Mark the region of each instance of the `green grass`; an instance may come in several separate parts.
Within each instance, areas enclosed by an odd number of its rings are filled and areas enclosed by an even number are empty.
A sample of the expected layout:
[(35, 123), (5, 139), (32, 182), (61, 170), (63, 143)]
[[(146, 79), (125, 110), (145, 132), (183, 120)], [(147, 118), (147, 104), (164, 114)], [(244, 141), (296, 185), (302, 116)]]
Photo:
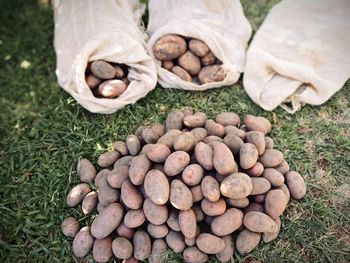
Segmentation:
[[(307, 182), (307, 195), (302, 202), (292, 201), (282, 217), (283, 227), (279, 238), (270, 244), (260, 244), (250, 255), (240, 256), (237, 252), (231, 262), (248, 262), (255, 259), (264, 262), (348, 262), (350, 249), (350, 82), (327, 103), (317, 107), (307, 106), (293, 116), (280, 109), (270, 112), (265, 112), (253, 103), (245, 93), (241, 84), (205, 92), (188, 92), (177, 90), (165, 90), (158, 87), (144, 99), (111, 115), (90, 114), (80, 106), (57, 85), (55, 75), (55, 56), (53, 48), (53, 26), (51, 9), (39, 9), (35, 1), (11, 1), (1, 1), (0, 6), (0, 143), (0, 262), (82, 262), (72, 256), (71, 243), (60, 233), (60, 223), (65, 216), (72, 215), (81, 218), (82, 224), (91, 222), (91, 217), (84, 218), (79, 209), (68, 209), (65, 202), (66, 193), (78, 180), (76, 173), (76, 164), (79, 157), (86, 157), (95, 162), (98, 155), (110, 147), (113, 141), (124, 138), (142, 124), (164, 121), (166, 115), (169, 111), (185, 106), (190, 106), (211, 116), (224, 111), (234, 111), (242, 116), (246, 114), (258, 114), (268, 117), (274, 125), (272, 134), (278, 149), (282, 150), (291, 166), (302, 173)], [(275, 0), (246, 1), (242, 3), (255, 30), (262, 21)], [(19, 66), (24, 59), (30, 62), (29, 69), (23, 69)], [(170, 254), (168, 262), (181, 262), (179, 257)]]

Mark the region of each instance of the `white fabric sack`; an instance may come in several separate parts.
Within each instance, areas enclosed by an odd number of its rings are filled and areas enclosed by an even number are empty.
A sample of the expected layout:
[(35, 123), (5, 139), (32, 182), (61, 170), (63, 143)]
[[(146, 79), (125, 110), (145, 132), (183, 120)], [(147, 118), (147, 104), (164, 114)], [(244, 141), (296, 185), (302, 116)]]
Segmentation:
[[(69, 93), (85, 108), (91, 112), (98, 113), (112, 113), (125, 106), (134, 103), (139, 99), (143, 97), (156, 86), (156, 69), (153, 59), (146, 52), (145, 35), (141, 28), (141, 18), (144, 8), (137, 0), (55, 0), (54, 5), (55, 31), (54, 38), (54, 44), (57, 57), (57, 68), (56, 72), (59, 84)], [(115, 99), (95, 98), (85, 81), (85, 71), (88, 61), (103, 60), (129, 65), (129, 71), (128, 77), (130, 83), (127, 89), (122, 95)]]
[[(177, 88), (189, 90), (203, 90), (232, 84), (236, 82), (244, 69), (245, 59), (245, 52), (248, 41), (251, 35), (251, 28), (249, 23), (245, 17), (239, 0), (191, 0), (187, 1), (175, 0), (149, 0), (149, 21), (147, 29), (150, 36), (148, 47), (149, 54), (155, 59), (158, 73), (158, 82), (165, 88)], [(161, 67), (161, 63), (153, 54), (153, 45), (158, 39), (167, 34), (176, 34), (199, 39), (206, 43), (218, 59), (222, 61), (226, 76), (222, 82), (209, 83), (201, 85), (184, 81), (174, 74), (167, 70)]]
[(272, 110), (282, 103), (291, 102), (293, 109), (289, 109), (286, 105), (280, 105), (293, 114), (304, 104), (319, 105), (325, 102), (342, 87), (350, 76), (350, 0), (284, 0), (273, 7), (263, 24), (256, 34), (247, 53), (247, 61), (243, 83), (246, 91), (253, 101), (266, 110)]

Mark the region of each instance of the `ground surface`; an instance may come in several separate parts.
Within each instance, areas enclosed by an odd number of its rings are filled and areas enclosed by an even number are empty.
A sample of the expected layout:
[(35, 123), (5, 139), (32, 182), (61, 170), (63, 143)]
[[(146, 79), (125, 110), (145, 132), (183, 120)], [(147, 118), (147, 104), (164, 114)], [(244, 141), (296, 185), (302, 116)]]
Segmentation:
[[(273, 123), (273, 135), (278, 149), (282, 150), (293, 169), (300, 171), (306, 179), (308, 188), (307, 197), (301, 202), (292, 201), (282, 219), (283, 225), (280, 237), (270, 244), (261, 244), (249, 256), (243, 257), (235, 254), (232, 262), (256, 260), (264, 262), (348, 262), (350, 249), (350, 128), (350, 82), (326, 104), (319, 107), (306, 106), (295, 115), (289, 115), (279, 108), (272, 113), (263, 111), (248, 98), (240, 84), (203, 93), (157, 89), (136, 104), (125, 108), (117, 113), (105, 116), (88, 113), (57, 85), (55, 75), (55, 56), (52, 45), (52, 14), (50, 10), (39, 9), (34, 1), (0, 1), (0, 110), (0, 262), (78, 262), (71, 254), (71, 242), (66, 240), (60, 232), (60, 223), (64, 217), (71, 214), (81, 217), (83, 222), (88, 222), (91, 218), (82, 218), (79, 208), (73, 211), (68, 209), (65, 203), (66, 192), (78, 181), (76, 174), (76, 161), (81, 156), (94, 160), (117, 139), (123, 139), (140, 125), (163, 121), (168, 111), (188, 105), (211, 116), (224, 111), (233, 111), (241, 114), (258, 114), (268, 117)], [(243, 2), (245, 11), (254, 28), (258, 27), (275, 1), (263, 0), (247, 1)], [(30, 62), (29, 68), (24, 69), (19, 66), (24, 59)]]

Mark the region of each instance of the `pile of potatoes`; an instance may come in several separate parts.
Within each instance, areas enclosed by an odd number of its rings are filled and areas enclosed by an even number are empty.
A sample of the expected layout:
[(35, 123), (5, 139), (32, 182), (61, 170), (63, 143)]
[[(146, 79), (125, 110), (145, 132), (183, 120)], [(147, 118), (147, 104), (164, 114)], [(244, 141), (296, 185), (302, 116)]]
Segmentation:
[(129, 84), (129, 81), (127, 77), (128, 73), (128, 67), (124, 65), (115, 63), (108, 62), (103, 60), (98, 60), (88, 63), (85, 73), (85, 79), (86, 83), (93, 93), (95, 97), (112, 99), (117, 97), (121, 95), (127, 88)]
[(97, 213), (90, 226), (80, 227), (78, 221), (72, 217), (66, 218), (62, 224), (62, 231), (68, 237), (73, 238), (73, 251), (76, 257), (84, 257), (91, 251), (96, 262), (106, 262), (115, 257), (126, 263), (143, 261), (147, 259), (151, 263), (166, 262), (163, 252), (169, 249), (182, 254), (185, 261), (191, 263), (206, 262), (211, 254), (222, 262), (228, 262), (236, 250), (242, 254), (250, 253), (260, 241), (269, 242), (277, 238), (281, 227), (280, 217), (286, 208), (290, 198), (299, 199), (303, 198), (306, 192), (304, 180), (298, 172), (291, 171), (281, 151), (274, 149), (274, 141), (266, 135), (271, 131), (271, 124), (266, 118), (247, 115), (241, 127), (239, 115), (231, 112), (220, 113), (215, 119), (208, 119), (204, 112), (194, 112), (190, 107), (169, 113), (165, 125), (157, 124), (147, 127), (140, 127), (134, 134), (128, 135), (126, 141), (118, 141), (113, 144), (113, 150), (102, 154), (97, 161), (98, 166), (104, 168), (98, 172), (92, 163), (86, 159), (79, 160), (77, 172), (81, 182), (70, 191), (67, 197), (67, 203), (70, 208), (81, 204), (82, 212), (86, 215)]
[(182, 36), (173, 34), (169, 34), (162, 37), (156, 41), (153, 47), (153, 52), (156, 58), (160, 60), (162, 67), (174, 74), (185, 81), (203, 84), (223, 81), (225, 77), (225, 73), (220, 61), (216, 57), (214, 54), (204, 42), (198, 39), (190, 38), (186, 38)]

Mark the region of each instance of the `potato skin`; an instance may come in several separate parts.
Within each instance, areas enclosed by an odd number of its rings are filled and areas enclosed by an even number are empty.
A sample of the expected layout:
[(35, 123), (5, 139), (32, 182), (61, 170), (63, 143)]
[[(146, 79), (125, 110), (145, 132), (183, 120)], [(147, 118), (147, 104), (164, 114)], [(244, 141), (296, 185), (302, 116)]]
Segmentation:
[(187, 48), (187, 46), (186, 42), (184, 38), (178, 35), (173, 34), (170, 34), (163, 36), (156, 41), (153, 47), (153, 51), (155, 56), (160, 60), (172, 60), (179, 57), (185, 53)]
[(145, 143), (150, 144), (156, 143), (159, 138), (159, 135), (153, 130), (151, 128), (145, 127), (144, 129), (143, 127), (141, 134), (142, 138)]
[(207, 118), (206, 114), (201, 112), (197, 112), (192, 115), (186, 116), (184, 117), (183, 121), (186, 127), (193, 128), (203, 127)]
[(188, 50), (183, 55), (178, 58), (178, 62), (181, 67), (187, 71), (190, 75), (194, 76), (198, 74), (201, 68), (201, 64), (200, 60), (195, 54)]
[(191, 191), (189, 189), (181, 180), (176, 179), (171, 182), (170, 187), (170, 201), (173, 207), (174, 207), (180, 210), (187, 210), (191, 208), (193, 204), (193, 200)]
[(253, 166), (253, 167), (250, 168), (245, 171), (247, 174), (253, 177), (258, 177), (262, 175), (264, 171), (264, 167), (260, 162), (256, 162)]
[(176, 151), (169, 155), (169, 156), (165, 162), (164, 167), (165, 174), (168, 176), (174, 176), (182, 172), (189, 163), (190, 161), (190, 157), (187, 152), (183, 151)]
[(277, 187), (282, 186), (284, 183), (285, 179), (283, 175), (280, 172), (273, 168), (266, 168), (263, 173), (262, 176), (268, 180), (269, 180), (272, 186)]
[(96, 208), (98, 201), (98, 193), (94, 191), (93, 191), (89, 193), (84, 197), (84, 198), (82, 202), (82, 210), (85, 215), (89, 214)]
[(286, 182), (291, 195), (294, 199), (300, 200), (301, 199), (305, 196), (306, 192), (306, 189), (305, 182), (301, 175), (298, 173), (294, 171), (291, 171), (286, 174)]
[(120, 156), (119, 152), (115, 151), (109, 151), (104, 153), (99, 157), (97, 162), (99, 166), (104, 168), (113, 165), (120, 157)]
[(255, 145), (250, 143), (246, 143), (242, 145), (240, 149), (240, 166), (244, 169), (249, 169), (253, 167), (257, 161), (258, 159), (258, 151)]
[(127, 85), (124, 81), (117, 79), (111, 79), (113, 80), (108, 80), (101, 83), (98, 88), (98, 91), (100, 95), (106, 98), (115, 98), (123, 94), (126, 89), (127, 89)]
[(183, 235), (187, 238), (193, 238), (197, 235), (196, 234), (197, 223), (194, 211), (191, 209), (187, 209), (189, 210), (181, 210), (179, 214), (179, 223), (180, 229)]
[(271, 185), (269, 181), (266, 179), (262, 177), (252, 177), (251, 179), (253, 186), (253, 188), (250, 194), (251, 195), (256, 195), (263, 194), (267, 192), (271, 189)]
[(259, 162), (263, 164), (263, 166), (267, 168), (271, 168), (280, 165), (283, 160), (283, 153), (278, 150), (274, 149), (267, 149), (261, 157), (260, 155)]
[(107, 262), (111, 259), (113, 255), (112, 246), (112, 239), (109, 237), (102, 239), (96, 239), (93, 246), (93, 257), (96, 262)]
[(153, 202), (158, 205), (162, 205), (166, 204), (169, 199), (170, 192), (170, 188), (169, 183), (165, 174), (158, 170), (150, 170), (146, 175), (144, 183), (144, 188), (147, 195), (152, 201)]
[(157, 225), (155, 225), (151, 223), (150, 222), (147, 226), (147, 231), (150, 236), (154, 238), (163, 238), (168, 234), (169, 230), (167, 224)]
[(161, 137), (159, 138), (158, 143), (161, 143), (167, 145), (169, 149), (173, 148), (173, 146), (175, 139), (178, 135), (182, 134), (182, 132), (180, 130), (176, 129), (172, 129), (167, 132)]
[(203, 233), (199, 235), (196, 241), (196, 244), (199, 249), (203, 252), (209, 254), (216, 254), (222, 252), (225, 248), (225, 242), (220, 238), (211, 234), (205, 233)]
[(183, 252), (183, 256), (186, 262), (189, 263), (203, 263), (208, 261), (208, 256), (197, 248), (196, 246), (191, 246), (193, 247), (187, 247)]
[(205, 169), (207, 170), (211, 170), (215, 167), (214, 166), (213, 160), (214, 152), (211, 148), (211, 147), (206, 144), (202, 142), (199, 142), (195, 147), (195, 155), (196, 159), (201, 166)]
[(93, 245), (94, 241), (94, 237), (91, 235), (89, 226), (85, 226), (87, 227), (83, 227), (75, 236), (73, 242), (73, 252), (75, 256), (81, 258), (86, 256), (90, 251)]
[(71, 189), (67, 196), (67, 205), (70, 207), (74, 207), (81, 203), (84, 198), (91, 190), (88, 184), (84, 183), (82, 183), (77, 185)]
[(101, 205), (106, 206), (109, 204), (113, 203), (118, 201), (120, 197), (120, 191), (111, 187), (108, 182), (108, 177), (109, 171), (105, 169), (99, 172), (95, 179), (95, 184), (98, 188), (98, 199), (101, 204)]
[(281, 221), (279, 217), (276, 220), (275, 218), (275, 222), (277, 226), (277, 227), (276, 231), (272, 232), (267, 232), (262, 234), (263, 240), (266, 243), (270, 242), (278, 237), (279, 233), (280, 233), (281, 225)]
[(136, 210), (129, 210), (125, 215), (124, 219), (124, 223), (126, 227), (131, 229), (134, 228), (141, 226), (146, 220), (145, 213), (144, 215), (143, 209), (138, 209)]
[(255, 211), (264, 213), (264, 208), (262, 204), (255, 202), (250, 202), (250, 203), (244, 210), (244, 214), (247, 214), (248, 212)]
[(172, 74), (173, 73), (181, 79), (188, 82), (192, 82), (192, 78), (191, 76), (186, 70), (179, 66), (174, 66), (171, 70)]
[(216, 254), (216, 258), (221, 262), (229, 262), (234, 253), (234, 245), (232, 235), (228, 235), (223, 237), (222, 238), (225, 243), (225, 249), (221, 252)]
[(274, 190), (269, 191), (266, 196), (264, 205), (265, 211), (265, 213), (271, 217), (271, 218), (276, 220), (283, 213), (286, 208), (288, 201), (286, 196), (283, 191), (278, 189), (274, 189)]
[(253, 232), (247, 229), (244, 229), (244, 230), (240, 232), (237, 238), (236, 243), (236, 247), (239, 253), (242, 254), (246, 254), (252, 251), (259, 243), (261, 238), (261, 234), (259, 233)]
[(108, 172), (107, 179), (109, 185), (114, 188), (121, 188), (122, 184), (125, 180), (129, 178), (129, 166), (123, 165), (119, 165), (111, 171)]
[(216, 202), (211, 202), (206, 199), (203, 199), (201, 202), (201, 208), (204, 213), (209, 216), (218, 216), (224, 214), (224, 213), (226, 210), (226, 202), (221, 198)]
[(265, 143), (265, 148), (268, 149), (272, 149), (274, 146), (274, 142), (272, 138), (267, 136), (264, 137)]
[(193, 201), (194, 203), (200, 201), (204, 198), (204, 196), (201, 189), (201, 185), (197, 185), (192, 187), (191, 186), (190, 190), (192, 194)]
[(165, 223), (167, 221), (168, 217), (168, 207), (165, 205), (157, 205), (150, 200), (152, 199), (147, 198), (144, 202), (143, 206), (143, 210), (146, 217), (149, 222), (156, 225), (161, 225)]
[(194, 135), (190, 132), (184, 132), (175, 138), (174, 145), (174, 149), (177, 151), (183, 151), (188, 152), (192, 151), (192, 150), (197, 142), (197, 141)]
[(284, 160), (277, 166), (273, 168), (275, 169), (281, 173), (281, 174), (286, 175), (290, 170), (289, 163), (288, 165), (287, 161)]
[(233, 154), (238, 155), (240, 151), (240, 149), (244, 144), (243, 140), (239, 137), (237, 135), (231, 134), (229, 134), (224, 137), (223, 142), (231, 151)]
[(225, 213), (219, 216), (215, 217), (213, 221), (212, 220), (211, 229), (212, 233), (217, 236), (225, 236), (230, 234), (237, 230), (242, 224), (243, 222), (243, 215), (242, 211), (236, 208), (230, 208), (225, 211)]
[(158, 144), (151, 145), (150, 148), (147, 153), (147, 157), (152, 161), (157, 163), (161, 163), (165, 162), (166, 159), (171, 153), (170, 149), (164, 144), (156, 143)]
[(150, 169), (152, 164), (150, 160), (148, 159), (146, 155), (142, 154), (142, 155), (137, 156), (132, 159), (130, 167), (129, 172), (130, 181), (135, 185), (141, 185), (144, 181), (144, 179), (147, 173)]
[(265, 150), (265, 137), (263, 133), (258, 131), (250, 131), (246, 133), (246, 138), (245, 136), (246, 142), (253, 144), (254, 145), (255, 145), (258, 151), (258, 154), (259, 156), (263, 154)]
[(189, 48), (196, 56), (201, 57), (205, 56), (210, 50), (208, 46), (202, 41), (198, 39), (191, 39), (189, 42)]
[(252, 211), (245, 214), (243, 222), (245, 227), (251, 231), (264, 233), (265, 232), (272, 232), (276, 231), (277, 227), (276, 223), (275, 222), (272, 218), (265, 214), (261, 212), (256, 211)]
[(243, 173), (236, 173), (228, 176), (224, 179), (220, 186), (220, 191), (223, 196), (234, 199), (240, 199), (248, 196), (251, 192), (253, 188), (252, 182), (250, 177), (247, 175)]
[(247, 197), (243, 197), (245, 198), (237, 199), (226, 198), (226, 202), (228, 206), (238, 208), (244, 208), (248, 206), (249, 204), (249, 199)]
[(73, 217), (68, 217), (64, 219), (61, 224), (61, 228), (63, 233), (66, 237), (74, 238), (75, 236), (78, 232), (80, 228), (80, 225), (78, 221)]
[(284, 184), (281, 186), (276, 188), (282, 190), (286, 196), (289, 203), (290, 197), (290, 192), (286, 184)]
[(126, 179), (122, 184), (121, 191), (121, 198), (123, 202), (128, 208), (133, 209), (138, 209), (142, 207), (143, 201), (143, 197), (142, 195), (136, 187), (132, 184), (130, 180)]
[(77, 173), (79, 177), (81, 182), (91, 183), (95, 179), (96, 175), (97, 174), (96, 169), (91, 162), (87, 159), (80, 159), (77, 166)]
[[(179, 110), (175, 111), (174, 111), (168, 114), (165, 125), (167, 131), (175, 129), (180, 130), (183, 128), (183, 120), (185, 116), (183, 112)], [(170, 148), (169, 145), (168, 147)]]
[(200, 184), (202, 180), (204, 174), (204, 170), (200, 165), (196, 164), (191, 164), (187, 166), (182, 173), (182, 178), (183, 182), (189, 186), (194, 186)]
[(91, 74), (86, 76), (85, 81), (88, 87), (92, 90), (96, 88), (102, 81), (102, 80), (98, 78)]
[(148, 259), (149, 263), (165, 263), (165, 257), (163, 253), (168, 249), (168, 247), (166, 243), (163, 239), (157, 239), (153, 241), (151, 254), (149, 258)]
[(144, 260), (148, 258), (150, 256), (151, 252), (151, 242), (150, 238), (146, 232), (142, 230), (138, 230), (137, 232), (136, 230), (134, 237), (133, 237), (134, 257), (139, 260)]
[(176, 253), (184, 252), (183, 251), (186, 246), (184, 242), (184, 238), (181, 232), (176, 232), (172, 230), (171, 230), (166, 237), (166, 242), (171, 249)]
[(111, 79), (115, 77), (116, 71), (114, 67), (109, 63), (105, 61), (101, 60), (96, 60), (91, 63), (90, 69), (94, 76), (101, 79)]
[(237, 126), (240, 124), (240, 119), (239, 115), (233, 112), (225, 112), (216, 116), (215, 121), (220, 124), (224, 126), (230, 126), (228, 125)]
[(201, 184), (201, 189), (203, 194), (205, 198), (212, 202), (216, 202), (218, 201), (220, 197), (220, 193), (219, 184), (214, 177), (210, 176), (205, 176), (202, 181)]
[(215, 168), (218, 173), (222, 175), (227, 175), (235, 171), (236, 167), (237, 166), (233, 155), (229, 148), (223, 143), (218, 143), (214, 146), (213, 163)]
[(129, 239), (130, 241), (133, 237), (135, 231), (133, 230), (135, 229), (129, 228), (123, 223), (125, 222), (121, 222), (118, 226), (116, 230), (117, 230), (117, 234), (119, 237), (123, 237)]
[(168, 60), (164, 60), (163, 62), (162, 60), (162, 67), (169, 71), (171, 71), (171, 70), (174, 66), (174, 65), (173, 61), (169, 60), (168, 62)]
[(248, 131), (259, 131), (265, 134), (265, 135), (269, 133), (271, 130), (271, 124), (266, 118), (262, 117), (258, 117), (251, 115), (246, 115), (244, 119), (244, 124)]
[(212, 65), (210, 66), (206, 66), (201, 69), (198, 75), (198, 77), (200, 84), (205, 84), (213, 82), (219, 82), (224, 80), (226, 75), (224, 69), (219, 65)]
[(207, 136), (207, 130), (201, 127), (196, 127), (198, 128), (195, 128), (190, 131), (193, 135), (196, 138), (197, 142), (203, 141)]
[(179, 211), (175, 209), (171, 209), (169, 216), (167, 220), (167, 224), (172, 230), (177, 232), (181, 231), (180, 229), (178, 217), (179, 217)]
[(133, 253), (133, 247), (131, 242), (127, 239), (123, 237), (118, 237), (113, 240), (112, 245), (113, 254), (118, 258), (121, 259), (127, 259), (131, 257)]
[(226, 135), (235, 135), (239, 137), (243, 140), (245, 138), (246, 134), (246, 132), (232, 125), (228, 125), (230, 126), (225, 126), (225, 129)]
[(212, 51), (209, 51), (206, 55), (201, 58), (201, 61), (204, 66), (208, 66), (214, 64), (216, 60), (216, 57)]
[(126, 143), (128, 150), (130, 154), (130, 155), (134, 156), (138, 154), (141, 148), (140, 140), (139, 140), (138, 136), (134, 135), (135, 134), (131, 134), (127, 136)]
[(224, 137), (225, 133), (225, 128), (221, 124), (217, 123), (213, 120), (209, 119), (210, 120), (206, 120), (204, 127), (208, 132), (209, 137), (210, 136), (212, 135), (217, 136), (221, 138)]

